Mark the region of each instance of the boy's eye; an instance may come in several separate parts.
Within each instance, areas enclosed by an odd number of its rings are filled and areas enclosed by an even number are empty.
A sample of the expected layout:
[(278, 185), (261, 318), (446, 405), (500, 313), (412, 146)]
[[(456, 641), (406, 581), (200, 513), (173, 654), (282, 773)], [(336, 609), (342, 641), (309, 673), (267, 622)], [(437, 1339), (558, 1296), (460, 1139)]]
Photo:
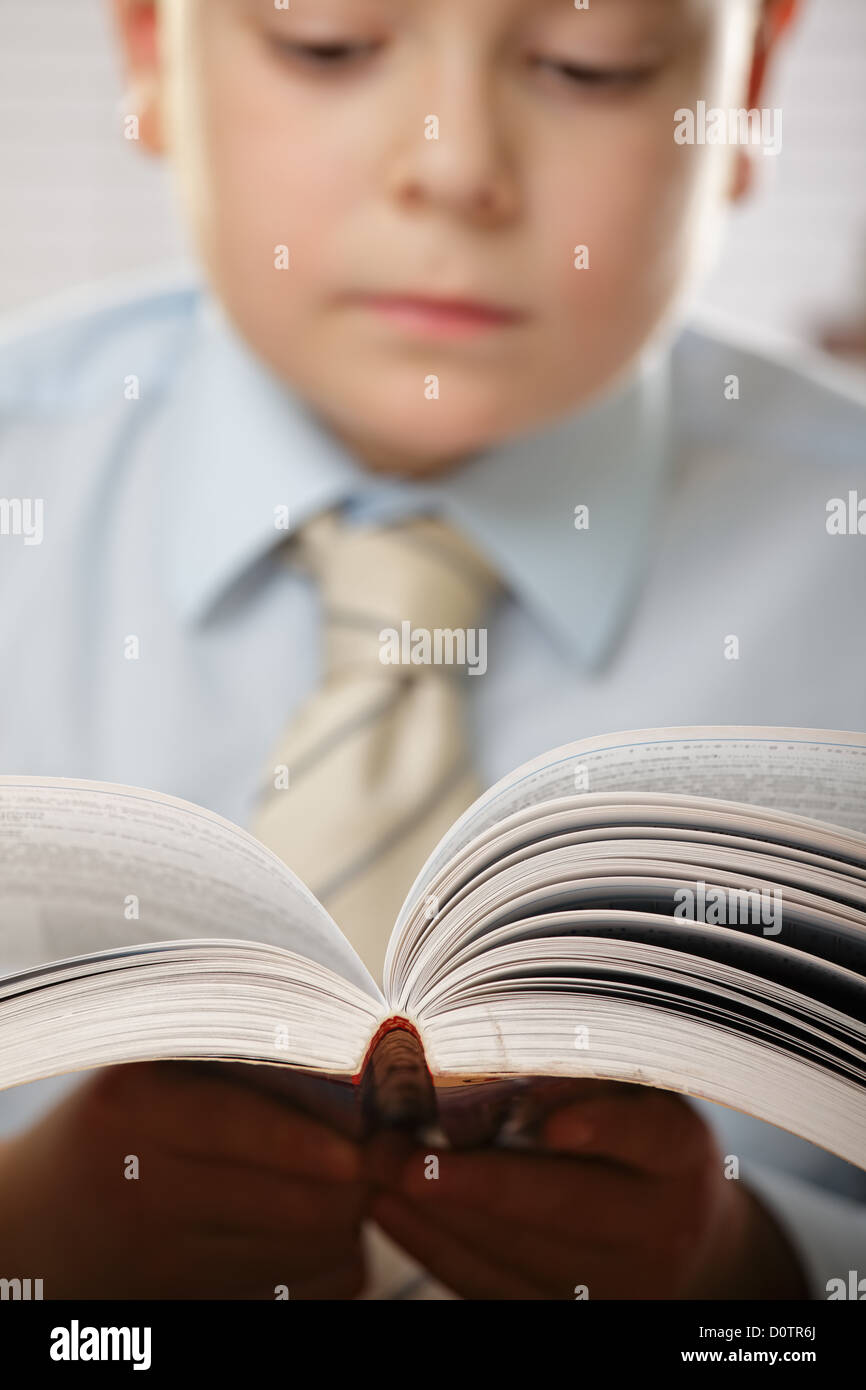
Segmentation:
[(657, 70), (652, 67), (618, 68), (599, 68), (576, 63), (570, 63), (559, 60), (542, 58), (535, 60), (537, 65), (562, 77), (571, 85), (595, 88), (635, 87), (649, 80)]
[(378, 45), (374, 43), (353, 43), (349, 41), (331, 41), (312, 44), (295, 43), (277, 39), (272, 42), (277, 52), (283, 56), (294, 58), (311, 66), (323, 68), (334, 68), (346, 65), (352, 61), (368, 56), (375, 51)]

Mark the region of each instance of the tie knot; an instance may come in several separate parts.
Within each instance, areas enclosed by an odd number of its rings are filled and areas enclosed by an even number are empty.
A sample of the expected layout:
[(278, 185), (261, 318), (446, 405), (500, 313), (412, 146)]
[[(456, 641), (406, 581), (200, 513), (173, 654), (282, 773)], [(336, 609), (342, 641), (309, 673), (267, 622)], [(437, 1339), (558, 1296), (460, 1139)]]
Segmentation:
[(486, 636), (480, 630), (487, 606), (501, 585), (496, 572), (463, 533), (439, 518), (419, 517), (389, 525), (352, 525), (332, 510), (305, 525), (300, 540), (301, 561), (318, 582), (323, 612), (326, 666), (329, 674), (351, 667), (375, 668), (398, 673), (428, 665), (463, 668), (478, 665), (482, 648), (486, 654)]

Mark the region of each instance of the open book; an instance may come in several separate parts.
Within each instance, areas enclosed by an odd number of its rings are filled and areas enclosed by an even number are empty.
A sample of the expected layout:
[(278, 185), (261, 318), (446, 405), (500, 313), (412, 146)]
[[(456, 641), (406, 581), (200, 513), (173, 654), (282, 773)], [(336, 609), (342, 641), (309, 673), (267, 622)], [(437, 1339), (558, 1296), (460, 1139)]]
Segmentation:
[(538, 758), (496, 784), (458, 820), (422, 868), (393, 927), (380, 990), (334, 922), (287, 866), (244, 831), (204, 809), (151, 791), (64, 779), (0, 777), (0, 960), (13, 972), (0, 977), (0, 1088), (84, 1068), (155, 1058), (245, 1063), (243, 1073), (354, 1133), (376, 1124), (433, 1125), (454, 1143), (475, 1143), (493, 1134), (519, 1091), (573, 1077), (611, 1078), (681, 1091), (746, 1111), (866, 1168), (866, 735), (798, 729), (697, 727), (640, 731), (578, 742)]

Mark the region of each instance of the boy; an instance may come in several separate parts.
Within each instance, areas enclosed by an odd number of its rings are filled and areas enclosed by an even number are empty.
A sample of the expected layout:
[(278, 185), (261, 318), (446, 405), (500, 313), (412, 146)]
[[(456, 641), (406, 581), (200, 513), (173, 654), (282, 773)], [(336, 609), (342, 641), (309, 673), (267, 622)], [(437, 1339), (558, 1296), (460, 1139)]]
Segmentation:
[[(855, 624), (864, 563), (856, 539), (828, 536), (826, 501), (862, 486), (866, 414), (844, 391), (702, 332), (673, 337), (673, 320), (714, 236), (722, 204), (748, 189), (749, 150), (675, 140), (683, 110), (760, 107), (767, 63), (794, 8), (787, 0), (595, 0), (589, 7), (521, 0), (322, 0), (285, 7), (261, 0), (114, 0), (144, 146), (170, 155), (209, 288), (169, 287), (15, 331), (3, 352), (0, 454), (8, 497), (44, 500), (44, 545), (3, 542), (4, 591), (17, 597), (0, 612), (2, 770), (92, 777), (160, 787), (256, 827), (264, 777), (288, 720), (309, 718), (324, 676), (311, 652), (330, 613), (273, 522), (283, 504), (300, 551), (322, 515), (374, 531), (430, 511), (471, 544), (499, 597), (490, 619), (490, 670), (464, 693), (468, 740), (482, 785), (555, 743), (618, 727), (723, 722), (864, 727), (864, 662)], [(121, 1068), (85, 1080), (0, 1154), (0, 1236), (7, 1261), (43, 1274), (47, 1296), (266, 1296), (281, 1283), (297, 1298), (367, 1293), (365, 1251), (383, 1277), (372, 1291), (395, 1296), (570, 1297), (580, 1284), (594, 1297), (824, 1297), (828, 1279), (863, 1267), (863, 1174), (744, 1116), (641, 1087), (574, 1082), (565, 1101), (526, 1118), (523, 1145), (446, 1155), (439, 1183), (423, 1182), (423, 1149), (393, 1136), (360, 1147), (230, 1081), (170, 1064)], [(381, 939), (361, 938), (346, 902), (332, 911), (378, 972), (393, 903), (381, 893)], [(312, 842), (342, 852), (352, 818), (334, 835), (324, 806)], [(121, 1182), (121, 1157), (136, 1151), (149, 1180)], [(723, 1155), (743, 1157), (743, 1182), (725, 1181)], [(369, 1235), (371, 1217), (416, 1264)]]

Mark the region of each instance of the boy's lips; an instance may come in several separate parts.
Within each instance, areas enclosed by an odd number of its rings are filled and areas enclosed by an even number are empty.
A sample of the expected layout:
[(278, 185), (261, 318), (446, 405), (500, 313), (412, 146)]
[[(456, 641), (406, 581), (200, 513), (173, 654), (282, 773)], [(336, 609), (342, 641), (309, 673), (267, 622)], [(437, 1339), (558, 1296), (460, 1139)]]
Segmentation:
[(403, 293), (358, 292), (349, 296), (350, 302), (373, 312), (400, 327), (422, 336), (441, 337), (465, 336), (517, 324), (526, 320), (528, 315), (523, 311), (487, 302), (460, 297), (440, 297), (421, 294)]

